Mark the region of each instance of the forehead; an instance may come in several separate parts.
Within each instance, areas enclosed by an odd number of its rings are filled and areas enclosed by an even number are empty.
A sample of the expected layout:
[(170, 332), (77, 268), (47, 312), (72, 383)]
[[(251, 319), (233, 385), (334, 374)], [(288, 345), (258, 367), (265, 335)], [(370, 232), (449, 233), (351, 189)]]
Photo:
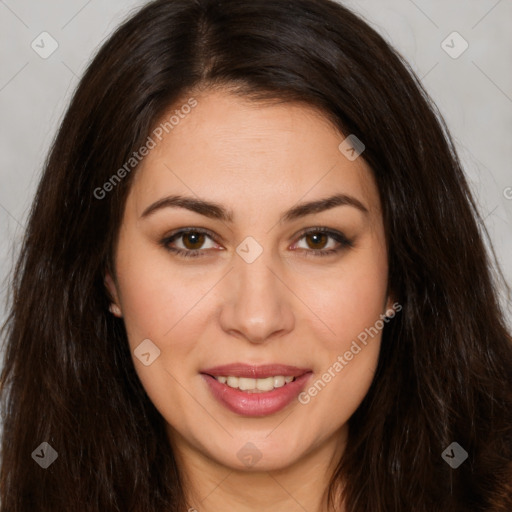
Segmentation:
[[(346, 137), (319, 111), (313, 107), (302, 103), (266, 103), (254, 102), (226, 92), (216, 91), (194, 96), (197, 105), (185, 115), (177, 102), (162, 118), (157, 127), (166, 127), (155, 146), (143, 160), (137, 171), (131, 194), (143, 203), (169, 193), (187, 193), (221, 202), (242, 205), (247, 208), (253, 202), (267, 204), (293, 203), (302, 198), (314, 199), (337, 191), (358, 196), (371, 209), (380, 209), (377, 190), (370, 169), (362, 157), (351, 162), (338, 148)], [(174, 125), (164, 124), (174, 115)]]

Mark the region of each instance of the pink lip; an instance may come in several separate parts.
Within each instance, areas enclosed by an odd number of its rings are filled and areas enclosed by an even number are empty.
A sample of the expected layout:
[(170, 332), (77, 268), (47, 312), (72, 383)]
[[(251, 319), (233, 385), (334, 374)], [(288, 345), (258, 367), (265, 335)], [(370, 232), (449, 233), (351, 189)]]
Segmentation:
[[(233, 412), (245, 416), (264, 416), (273, 414), (283, 409), (296, 399), (299, 394), (303, 389), (312, 374), (311, 370), (306, 370), (295, 367), (279, 365), (266, 365), (257, 367), (237, 363), (230, 365), (216, 367), (206, 370), (201, 373), (214, 397), (223, 405)], [(268, 392), (251, 393), (232, 388), (216, 380), (213, 376), (232, 376), (252, 378), (264, 378), (272, 376), (292, 376), (296, 377), (294, 381)]]

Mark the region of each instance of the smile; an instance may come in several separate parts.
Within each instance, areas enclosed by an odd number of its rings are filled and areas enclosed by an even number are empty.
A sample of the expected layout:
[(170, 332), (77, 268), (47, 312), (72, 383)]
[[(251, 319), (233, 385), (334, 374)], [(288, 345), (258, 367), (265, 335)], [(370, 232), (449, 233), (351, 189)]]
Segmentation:
[(280, 388), (293, 381), (296, 378), (292, 376), (273, 376), (261, 379), (248, 378), (232, 376), (217, 376), (219, 377), (214, 377), (217, 381), (232, 388), (251, 393), (266, 392), (271, 391), (277, 388)]
[(293, 402), (304, 388), (312, 373), (311, 369), (303, 369), (291, 366), (279, 365), (252, 366), (238, 363), (203, 370), (201, 374), (214, 398), (222, 405), (231, 411), (243, 416), (266, 416), (280, 411)]

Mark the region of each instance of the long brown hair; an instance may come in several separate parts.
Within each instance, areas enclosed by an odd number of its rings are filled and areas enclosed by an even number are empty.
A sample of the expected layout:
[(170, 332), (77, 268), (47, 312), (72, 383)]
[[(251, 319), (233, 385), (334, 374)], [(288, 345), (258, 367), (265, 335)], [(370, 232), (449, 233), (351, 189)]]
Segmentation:
[[(389, 287), (404, 309), (384, 329), (378, 369), (369, 392), (349, 422), (348, 446), (328, 488), (333, 502), (340, 496), (343, 481), (347, 512), (512, 511), (512, 345), (497, 298), (491, 263), (483, 243), (482, 224), (445, 122), (415, 75), (397, 52), (359, 17), (332, 0), (157, 0), (148, 4), (121, 26), (100, 49), (81, 80), (52, 147), (35, 198), (19, 259), (13, 276), (11, 308), (4, 328), (5, 358), (0, 384), (3, 420), (0, 496), (2, 512), (64, 511), (145, 512), (187, 510), (180, 473), (168, 443), (164, 421), (147, 396), (135, 372), (122, 320), (111, 315), (104, 280), (105, 270), (113, 270), (112, 259), (126, 196), (136, 168), (100, 199), (97, 192), (145, 141), (164, 111), (201, 87), (222, 87), (253, 100), (301, 101), (318, 108), (345, 134), (354, 134), (367, 146), (363, 156), (372, 168), (380, 192), (389, 250)], [(42, 469), (31, 455), (45, 441), (59, 454), (52, 466)], [(454, 470), (441, 455), (455, 441), (468, 453), (468, 459)]]

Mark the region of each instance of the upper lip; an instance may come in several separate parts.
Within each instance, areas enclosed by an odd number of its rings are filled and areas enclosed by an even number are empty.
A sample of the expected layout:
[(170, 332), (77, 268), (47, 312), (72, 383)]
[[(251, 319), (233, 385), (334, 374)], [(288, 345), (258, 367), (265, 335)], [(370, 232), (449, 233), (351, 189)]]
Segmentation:
[(256, 366), (242, 363), (234, 363), (230, 364), (209, 368), (201, 371), (200, 373), (206, 374), (214, 377), (219, 376), (230, 376), (250, 378), (265, 378), (275, 376), (289, 376), (298, 377), (312, 371), (311, 369), (300, 368), (293, 366), (278, 364), (269, 364)]

